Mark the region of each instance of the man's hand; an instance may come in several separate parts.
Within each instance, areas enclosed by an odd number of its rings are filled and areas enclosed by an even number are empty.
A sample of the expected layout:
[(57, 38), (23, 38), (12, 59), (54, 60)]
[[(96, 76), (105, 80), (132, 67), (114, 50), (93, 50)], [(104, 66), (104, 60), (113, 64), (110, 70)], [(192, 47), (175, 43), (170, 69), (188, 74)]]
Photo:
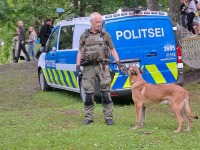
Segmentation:
[(83, 74), (82, 69), (81, 71), (80, 65), (77, 65), (76, 68), (76, 73), (79, 78), (81, 78)]
[(117, 61), (116, 64), (117, 64), (120, 71), (127, 73), (128, 69), (126, 66), (119, 61)]

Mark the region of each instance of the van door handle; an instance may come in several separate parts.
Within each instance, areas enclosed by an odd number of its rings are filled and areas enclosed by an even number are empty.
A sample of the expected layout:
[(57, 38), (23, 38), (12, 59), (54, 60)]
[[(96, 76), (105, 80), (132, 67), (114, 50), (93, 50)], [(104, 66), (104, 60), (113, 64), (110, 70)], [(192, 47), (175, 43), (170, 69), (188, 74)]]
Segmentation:
[(156, 52), (151, 52), (147, 54), (147, 57), (151, 57), (156, 56), (159, 54)]

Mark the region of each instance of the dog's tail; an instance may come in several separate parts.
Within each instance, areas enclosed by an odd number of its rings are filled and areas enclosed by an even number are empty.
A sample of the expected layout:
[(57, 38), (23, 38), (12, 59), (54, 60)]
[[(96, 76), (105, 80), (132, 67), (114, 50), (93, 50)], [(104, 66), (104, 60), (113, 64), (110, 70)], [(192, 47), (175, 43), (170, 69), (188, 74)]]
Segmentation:
[(184, 106), (186, 114), (191, 118), (198, 119), (198, 116), (192, 113), (191, 110), (189, 102), (189, 93), (187, 92), (185, 96), (185, 102)]

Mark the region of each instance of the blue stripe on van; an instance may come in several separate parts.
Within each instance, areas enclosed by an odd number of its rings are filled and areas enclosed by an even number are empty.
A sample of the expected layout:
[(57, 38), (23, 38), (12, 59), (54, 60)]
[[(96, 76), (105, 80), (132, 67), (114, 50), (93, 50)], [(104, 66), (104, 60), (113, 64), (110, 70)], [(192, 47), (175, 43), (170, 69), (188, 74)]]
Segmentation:
[(58, 72), (58, 70), (55, 70), (58, 80), (60, 85), (63, 85), (61, 81), (60, 76)]
[(155, 80), (153, 78), (150, 73), (146, 68), (145, 66), (143, 69), (143, 71), (146, 73), (142, 76), (146, 79), (144, 80), (147, 81), (149, 83), (156, 84)]
[(162, 72), (161, 72), (165, 79), (167, 83), (170, 83), (175, 82), (176, 79), (174, 77), (172, 73), (169, 69), (166, 64), (164, 65), (159, 65), (157, 66), (159, 70), (166, 70)]
[(125, 83), (128, 78), (128, 76), (122, 76), (124, 75), (120, 76), (122, 75), (118, 76), (113, 86), (112, 85), (112, 89), (122, 89)]
[(64, 83), (65, 83), (68, 88), (69, 86), (66, 80), (63, 70), (60, 70), (63, 77)]
[(53, 74), (52, 68), (49, 68), (53, 79), (53, 82), (56, 84), (58, 84), (55, 79), (54, 72)]
[(44, 68), (44, 70), (46, 73), (48, 79), (50, 83), (52, 82), (49, 75), (47, 68)]
[(69, 76), (70, 81), (73, 88), (75, 88), (75, 87), (72, 77), (69, 70), (68, 72), (67, 70), (67, 72)]
[(70, 80), (68, 76), (68, 74), (66, 70), (62, 70), (62, 73), (64, 77), (64, 80), (67, 86), (70, 87), (71, 87), (71, 84)]

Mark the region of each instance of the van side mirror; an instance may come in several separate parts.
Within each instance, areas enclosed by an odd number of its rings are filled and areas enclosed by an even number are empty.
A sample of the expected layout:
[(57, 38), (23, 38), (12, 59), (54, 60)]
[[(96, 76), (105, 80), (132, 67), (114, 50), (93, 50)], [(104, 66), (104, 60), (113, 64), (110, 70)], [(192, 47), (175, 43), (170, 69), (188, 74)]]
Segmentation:
[(51, 51), (55, 52), (56, 51), (56, 47), (52, 47), (52, 50)]

